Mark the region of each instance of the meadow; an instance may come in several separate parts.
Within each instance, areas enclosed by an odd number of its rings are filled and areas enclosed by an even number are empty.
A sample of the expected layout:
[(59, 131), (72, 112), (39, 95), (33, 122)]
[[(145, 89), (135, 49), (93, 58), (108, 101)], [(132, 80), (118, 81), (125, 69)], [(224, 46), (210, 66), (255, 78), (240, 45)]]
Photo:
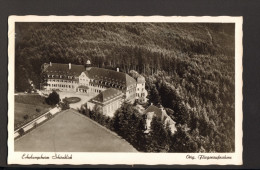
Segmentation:
[(64, 111), (60, 113), (52, 119), (37, 128), (19, 139), (15, 141), (15, 151), (46, 152), (136, 152), (135, 148), (134, 148), (128, 143), (112, 132), (98, 125), (88, 118), (75, 111), (71, 109), (70, 110)]
[(24, 94), (20, 95), (15, 95), (15, 104), (14, 119), (15, 117), (14, 123), (15, 129), (17, 129), (23, 125), (27, 123), (33, 119), (47, 112), (51, 107), (45, 103), (45, 98), (40, 96), (41, 95), (33, 94)]

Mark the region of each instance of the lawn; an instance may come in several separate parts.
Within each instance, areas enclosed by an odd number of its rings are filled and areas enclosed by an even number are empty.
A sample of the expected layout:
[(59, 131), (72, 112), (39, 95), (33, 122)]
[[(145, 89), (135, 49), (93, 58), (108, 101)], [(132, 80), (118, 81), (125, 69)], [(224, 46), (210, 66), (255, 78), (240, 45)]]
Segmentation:
[(19, 127), (33, 119), (38, 116), (50, 110), (50, 106), (45, 103), (45, 99), (39, 95), (33, 94), (24, 94), (20, 95), (16, 95), (15, 98), (15, 107), (14, 112), (15, 116), (14, 125), (15, 129), (19, 128)]
[(14, 145), (15, 151), (46, 152), (136, 152), (136, 150), (127, 142), (116, 135), (110, 131), (94, 123), (88, 118), (75, 111), (71, 109), (60, 113), (55, 117), (49, 121), (22, 137), (16, 140)]

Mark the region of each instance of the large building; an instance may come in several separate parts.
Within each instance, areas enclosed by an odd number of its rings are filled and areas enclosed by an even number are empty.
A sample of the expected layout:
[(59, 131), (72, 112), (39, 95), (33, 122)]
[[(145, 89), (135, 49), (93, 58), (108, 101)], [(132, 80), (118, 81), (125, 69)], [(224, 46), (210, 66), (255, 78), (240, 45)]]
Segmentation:
[(127, 74), (122, 72), (106, 69), (94, 67), (91, 67), (86, 69), (86, 71), (82, 72), (80, 76), (79, 77), (79, 85), (89, 87), (88, 92), (90, 92), (98, 94), (108, 88), (114, 88), (119, 90), (123, 92), (125, 96), (126, 99), (132, 102), (134, 102), (136, 94), (136, 83), (135, 79), (131, 77)]
[(52, 90), (69, 91), (73, 92), (77, 90), (78, 87), (79, 77), (82, 72), (85, 71), (85, 67), (82, 65), (66, 64), (52, 63), (50, 62), (49, 64), (45, 63), (43, 65), (42, 70), (44, 74), (45, 82), (46, 82), (43, 86), (45, 90)]
[(109, 88), (113, 88), (119, 90), (124, 94), (123, 98), (133, 103), (137, 97), (136, 92), (139, 97), (139, 90), (137, 93), (137, 86), (141, 88), (141, 87), (145, 80), (143, 79), (137, 83), (136, 80), (127, 74), (122, 72), (102, 68), (92, 67), (90, 65), (90, 61), (88, 61), (85, 66), (83, 65), (76, 65), (69, 63), (70, 64), (51, 63), (47, 63), (43, 64), (42, 69), (45, 76), (45, 83), (43, 86), (45, 90), (49, 91), (53, 90), (73, 92), (88, 93), (92, 93), (96, 94), (96, 95)]

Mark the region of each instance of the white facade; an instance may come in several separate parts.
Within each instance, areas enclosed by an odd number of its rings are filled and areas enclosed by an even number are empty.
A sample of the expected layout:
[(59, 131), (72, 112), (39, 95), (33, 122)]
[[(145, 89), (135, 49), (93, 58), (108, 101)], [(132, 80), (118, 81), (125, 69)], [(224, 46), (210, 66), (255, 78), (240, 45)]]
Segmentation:
[(88, 103), (87, 101), (87, 105), (88, 109), (92, 110), (96, 107), (98, 107), (102, 113), (103, 114), (109, 117), (113, 117), (117, 109), (119, 109), (121, 107), (123, 100), (123, 93), (121, 93), (121, 94), (113, 98), (111, 95), (111, 99), (107, 100), (103, 102), (95, 100), (95, 98), (91, 100)]
[(147, 101), (147, 97), (148, 93), (146, 89), (145, 88), (145, 78), (143, 76), (139, 76), (137, 79), (136, 92), (136, 100), (137, 100), (142, 103), (146, 103)]
[(46, 90), (57, 90), (57, 89), (61, 91), (76, 91), (76, 89), (78, 85), (77, 81), (70, 79), (61, 79), (49, 78), (51, 79), (47, 79), (47, 86), (45, 86)]
[(79, 85), (89, 86), (90, 79), (88, 78), (84, 72), (83, 71), (79, 77)]

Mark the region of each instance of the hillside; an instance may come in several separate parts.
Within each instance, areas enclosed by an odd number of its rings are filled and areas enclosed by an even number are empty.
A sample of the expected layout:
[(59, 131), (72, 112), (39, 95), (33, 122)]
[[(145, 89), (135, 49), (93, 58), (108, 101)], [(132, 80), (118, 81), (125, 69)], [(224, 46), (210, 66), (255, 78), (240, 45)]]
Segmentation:
[[(103, 67), (113, 69), (118, 67), (121, 71), (129, 73), (129, 71), (133, 69), (144, 75), (147, 81), (147, 88), (150, 94), (149, 100), (157, 105), (161, 104), (168, 109), (168, 113), (178, 122), (180, 130), (187, 126), (191, 130), (184, 132), (190, 140), (193, 147), (186, 151), (198, 151), (227, 152), (234, 151), (234, 49), (234, 24), (215, 24), (161, 23), (16, 23), (16, 36), (15, 85), (16, 91), (25, 91), (28, 87), (28, 80), (32, 80), (35, 85), (39, 87), (40, 81), (41, 65), (45, 62), (84, 64), (89, 58), (94, 66)], [(178, 151), (177, 147), (174, 151)]]
[[(17, 73), (27, 76), (34, 81), (37, 86), (40, 67), (43, 62), (55, 62), (83, 64), (87, 58), (91, 60), (94, 65), (102, 67), (118, 67), (127, 72), (132, 68), (140, 72), (151, 73), (161, 69), (170, 73), (175, 68), (170, 68), (178, 63), (173, 60), (187, 60), (200, 65), (200, 61), (207, 62), (214, 62), (212, 66), (219, 70), (216, 62), (224, 62), (233, 63), (229, 61), (235, 59), (222, 56), (222, 54), (234, 56), (234, 35), (232, 35), (232, 29), (233, 25), (222, 25), (214, 24), (215, 26), (203, 24), (170, 24), (162, 23), (158, 24), (152, 23), (120, 23), (116, 24), (94, 23), (36, 23), (16, 23), (16, 53)], [(194, 58), (193, 55), (201, 55)], [(33, 70), (33, 72), (28, 72), (28, 70)], [(16, 86), (18, 91), (19, 87)]]

